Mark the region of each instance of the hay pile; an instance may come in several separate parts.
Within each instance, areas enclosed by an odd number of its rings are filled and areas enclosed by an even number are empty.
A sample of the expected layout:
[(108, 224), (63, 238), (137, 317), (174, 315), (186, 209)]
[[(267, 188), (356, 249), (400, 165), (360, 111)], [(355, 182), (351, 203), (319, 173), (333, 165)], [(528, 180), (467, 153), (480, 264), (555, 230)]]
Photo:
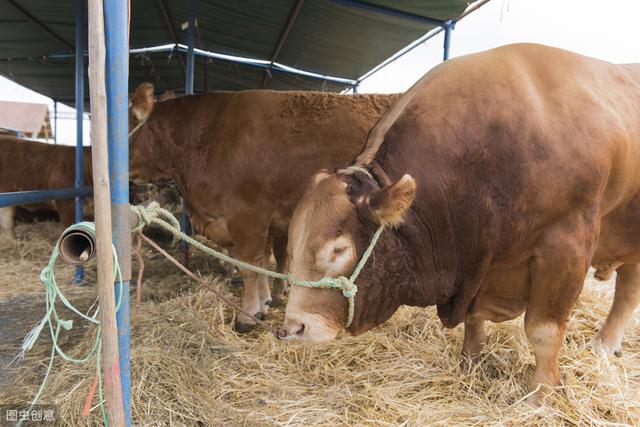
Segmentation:
[[(321, 346), (306, 346), (296, 342), (280, 343), (262, 330), (241, 337), (232, 331), (232, 313), (208, 292), (196, 288), (162, 258), (147, 259), (143, 305), (133, 310), (132, 365), (133, 417), (139, 425), (492, 425), (585, 425), (640, 424), (640, 317), (637, 313), (624, 341), (622, 358), (602, 359), (586, 347), (603, 321), (610, 305), (612, 285), (589, 281), (572, 317), (560, 361), (563, 387), (547, 395), (544, 406), (534, 410), (519, 401), (527, 392), (525, 382), (532, 374), (534, 361), (522, 329), (522, 319), (488, 327), (489, 344), (479, 365), (471, 369), (460, 363), (459, 353), (463, 337), (462, 327), (446, 331), (438, 321), (434, 309), (402, 309), (387, 324), (358, 338), (346, 337)], [(42, 401), (59, 403), (67, 425), (100, 424), (99, 409), (94, 410), (88, 420), (79, 416), (95, 367), (57, 363)], [(37, 389), (49, 348), (46, 343), (39, 344), (15, 374), (14, 382), (0, 390), (0, 401), (27, 401)], [(193, 263), (203, 274), (211, 270), (211, 262), (194, 253)], [(87, 349), (80, 337), (68, 341), (64, 347), (78, 351)], [(32, 259), (33, 267), (24, 266), (27, 276), (44, 264), (45, 259)], [(219, 280), (218, 284), (237, 296), (239, 290)], [(269, 318), (278, 323), (283, 317), (282, 309)], [(93, 333), (87, 329), (85, 343)]]

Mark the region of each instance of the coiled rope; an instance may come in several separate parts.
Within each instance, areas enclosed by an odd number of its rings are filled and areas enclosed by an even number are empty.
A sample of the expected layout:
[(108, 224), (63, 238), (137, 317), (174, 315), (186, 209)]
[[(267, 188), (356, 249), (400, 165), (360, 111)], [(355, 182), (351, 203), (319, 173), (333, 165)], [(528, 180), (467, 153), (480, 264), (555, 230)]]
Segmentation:
[[(98, 390), (99, 402), (106, 425), (107, 421), (106, 412), (103, 402), (100, 361), (101, 357), (100, 322), (97, 318), (100, 309), (97, 305), (92, 315), (81, 313), (64, 295), (57, 285), (55, 274), (56, 262), (60, 254), (59, 242), (57, 242), (53, 250), (48, 263), (43, 269), (40, 275), (40, 279), (45, 289), (45, 300), (46, 312), (38, 324), (28, 333), (23, 341), (20, 352), (9, 365), (20, 362), (28, 351), (33, 347), (45, 326), (48, 324), (52, 343), (50, 358), (44, 378), (28, 409), (29, 414), (42, 394), (53, 364), (56, 353), (65, 361), (79, 364), (86, 364), (95, 355), (99, 384)], [(73, 320), (60, 318), (55, 306), (58, 299), (70, 310), (82, 319), (97, 325), (97, 329), (93, 344), (88, 352), (80, 358), (74, 358), (65, 353), (58, 345), (58, 337), (61, 329), (68, 331), (73, 328)], [(114, 274), (119, 286), (118, 296), (121, 296), (122, 286), (122, 277), (115, 248), (112, 246), (114, 265)], [(82, 222), (71, 226), (66, 230), (71, 231), (76, 229), (89, 228), (95, 232), (95, 225), (90, 222)], [(116, 303), (116, 311), (120, 308), (120, 297)], [(21, 420), (17, 425), (21, 426)]]
[[(23, 341), (21, 352), (14, 358), (11, 364), (19, 362), (24, 358), (25, 353), (32, 348), (47, 323), (53, 343), (48, 366), (43, 380), (29, 407), (29, 413), (38, 401), (45, 387), (56, 354), (71, 363), (86, 364), (95, 354), (98, 380), (98, 397), (105, 425), (108, 425), (102, 390), (100, 324), (97, 318), (99, 307), (97, 305), (92, 315), (84, 314), (68, 301), (57, 285), (55, 274), (55, 264), (61, 252), (57, 241), (47, 265), (42, 270), (40, 278), (45, 288), (45, 314), (38, 324), (29, 332)], [(132, 233), (140, 233), (145, 226), (155, 224), (168, 232), (177, 239), (184, 240), (192, 246), (213, 257), (237, 267), (276, 279), (286, 280), (293, 285), (314, 288), (329, 288), (340, 289), (348, 302), (348, 315), (346, 325), (347, 329), (352, 322), (355, 308), (355, 296), (358, 289), (355, 281), (372, 253), (384, 227), (380, 226), (374, 234), (369, 245), (349, 278), (342, 276), (335, 278), (323, 278), (313, 281), (299, 279), (289, 275), (273, 271), (235, 259), (205, 245), (182, 232), (178, 220), (167, 210), (160, 207), (157, 203), (153, 202), (148, 207), (138, 206), (131, 206), (131, 211), (137, 216), (137, 224), (132, 229)], [(93, 345), (83, 357), (76, 359), (66, 354), (59, 346), (57, 341), (61, 329), (68, 331), (73, 328), (73, 320), (60, 318), (54, 305), (58, 299), (69, 309), (83, 319), (96, 325), (97, 329)], [(120, 307), (122, 288), (122, 277), (116, 251), (112, 244), (114, 272), (119, 288), (116, 312)], [(90, 222), (82, 222), (68, 227), (67, 231), (72, 231), (78, 228), (88, 228), (95, 233), (95, 225)]]

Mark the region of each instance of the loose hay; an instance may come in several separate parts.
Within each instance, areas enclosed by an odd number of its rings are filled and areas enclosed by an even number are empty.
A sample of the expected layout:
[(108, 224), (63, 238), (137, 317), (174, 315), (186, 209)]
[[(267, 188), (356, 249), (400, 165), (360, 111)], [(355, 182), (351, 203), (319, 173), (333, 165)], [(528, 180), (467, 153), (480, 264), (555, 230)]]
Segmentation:
[[(147, 250), (144, 303), (132, 312), (132, 375), (133, 417), (141, 425), (483, 425), (632, 425), (640, 423), (640, 325), (638, 313), (627, 331), (622, 358), (603, 359), (587, 347), (610, 307), (612, 284), (588, 283), (572, 316), (560, 361), (563, 386), (547, 395), (544, 406), (534, 410), (519, 401), (528, 393), (524, 382), (532, 376), (534, 360), (522, 330), (522, 319), (488, 327), (489, 343), (479, 364), (470, 369), (459, 357), (463, 336), (462, 326), (448, 331), (440, 325), (434, 309), (402, 308), (387, 324), (358, 338), (346, 337), (325, 345), (307, 346), (294, 342), (280, 343), (262, 330), (241, 337), (232, 330), (233, 314), (210, 293), (197, 288), (160, 257), (149, 258)], [(94, 409), (88, 420), (79, 416), (96, 367), (56, 363), (42, 401), (58, 403), (67, 425), (100, 424), (99, 411)], [(0, 392), (1, 402), (28, 401), (37, 389), (49, 349), (47, 343), (40, 343), (17, 371), (13, 383)], [(37, 273), (46, 260), (42, 241), (36, 238), (32, 252), (28, 241), (22, 241), (22, 282), (37, 282)], [(87, 330), (69, 340), (64, 348), (83, 352), (93, 331)], [(213, 270), (210, 261), (195, 253), (191, 261), (202, 274)], [(237, 295), (239, 290), (218, 279), (218, 284)], [(282, 309), (269, 316), (276, 324), (282, 320)], [(9, 267), (2, 246), (2, 276)], [(44, 239), (50, 246), (58, 231)], [(36, 311), (34, 321), (42, 314)]]

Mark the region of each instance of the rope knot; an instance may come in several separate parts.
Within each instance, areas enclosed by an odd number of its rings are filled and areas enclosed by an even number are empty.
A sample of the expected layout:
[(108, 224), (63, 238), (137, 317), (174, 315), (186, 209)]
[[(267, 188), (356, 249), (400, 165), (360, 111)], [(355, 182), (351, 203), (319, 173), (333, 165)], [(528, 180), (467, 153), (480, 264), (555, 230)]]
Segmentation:
[(335, 279), (338, 286), (342, 291), (343, 295), (347, 298), (354, 298), (358, 290), (357, 286), (351, 280), (343, 276), (341, 276)]
[(152, 219), (149, 213), (145, 207), (140, 205), (130, 206), (131, 211), (136, 215), (137, 221), (135, 226), (132, 231), (135, 232), (141, 232), (143, 228), (151, 224), (152, 223)]

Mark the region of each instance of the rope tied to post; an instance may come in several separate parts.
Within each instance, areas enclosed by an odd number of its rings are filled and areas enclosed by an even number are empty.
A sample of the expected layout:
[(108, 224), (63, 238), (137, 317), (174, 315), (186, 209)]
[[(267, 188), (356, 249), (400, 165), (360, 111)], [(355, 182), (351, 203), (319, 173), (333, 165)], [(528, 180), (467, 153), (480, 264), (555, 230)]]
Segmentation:
[(352, 324), (355, 308), (355, 299), (358, 289), (355, 281), (373, 252), (376, 244), (385, 227), (381, 225), (374, 234), (369, 245), (349, 278), (341, 276), (335, 278), (325, 277), (315, 281), (305, 280), (257, 266), (235, 259), (204, 244), (182, 232), (179, 222), (169, 211), (160, 207), (155, 201), (147, 206), (131, 206), (131, 212), (137, 217), (137, 224), (132, 228), (132, 232), (141, 232), (145, 226), (155, 224), (171, 234), (176, 239), (185, 241), (201, 251), (219, 260), (233, 265), (238, 268), (248, 270), (275, 279), (285, 280), (294, 285), (303, 287), (337, 289), (341, 290), (348, 303), (348, 315), (345, 327), (348, 328)]
[[(53, 250), (48, 263), (41, 272), (40, 279), (45, 289), (45, 304), (46, 310), (42, 319), (24, 338), (21, 351), (12, 361), (10, 365), (21, 361), (27, 352), (31, 350), (44, 328), (48, 323), (52, 346), (48, 365), (41, 385), (33, 399), (28, 410), (30, 412), (38, 401), (43, 391), (51, 371), (56, 353), (65, 361), (80, 364), (88, 363), (94, 355), (95, 356), (98, 379), (98, 388), (99, 402), (106, 425), (107, 419), (102, 390), (101, 371), (101, 333), (100, 322), (97, 318), (100, 309), (98, 305), (90, 316), (89, 312), (93, 306), (89, 309), (87, 313), (83, 313), (66, 298), (58, 286), (56, 279), (55, 265), (60, 254), (60, 242), (58, 241)], [(73, 320), (61, 318), (56, 308), (56, 300), (61, 301), (66, 308), (82, 319), (94, 324), (97, 328), (93, 345), (81, 358), (74, 358), (63, 351), (58, 344), (58, 338), (62, 329), (69, 331), (73, 328)], [(116, 302), (116, 311), (120, 308), (122, 289), (122, 277), (115, 248), (112, 244), (112, 251), (114, 262), (114, 277), (117, 281), (119, 298)], [(71, 226), (66, 231), (87, 228), (95, 232), (95, 225), (90, 222), (82, 222)], [(17, 424), (21, 425), (22, 421)]]

